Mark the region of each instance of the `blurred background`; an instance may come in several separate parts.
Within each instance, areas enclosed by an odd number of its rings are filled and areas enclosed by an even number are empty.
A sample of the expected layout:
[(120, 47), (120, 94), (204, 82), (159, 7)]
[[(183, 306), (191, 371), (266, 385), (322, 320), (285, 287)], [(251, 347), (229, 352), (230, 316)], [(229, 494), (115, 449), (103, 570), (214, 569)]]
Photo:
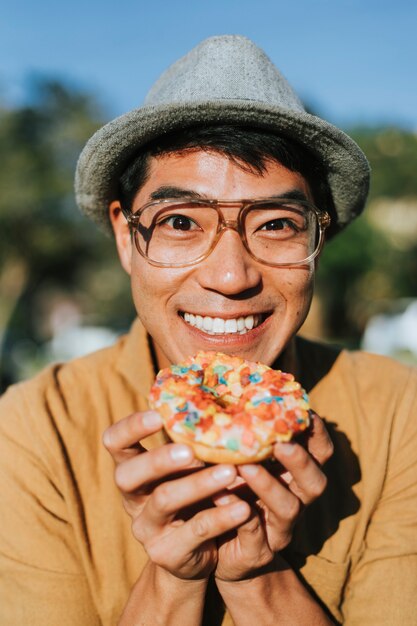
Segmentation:
[(374, 172), (367, 212), (326, 247), (321, 259), (317, 280), (317, 294), (303, 334), (354, 348), (360, 347), (417, 364), (417, 52), (417, 4), (411, 1), (399, 0), (394, 4), (383, 0), (351, 1), (301, 0), (288, 6), (281, 1), (213, 0), (209, 3), (119, 0), (62, 3), (13, 0), (0, 8), (0, 393), (11, 383), (32, 375), (49, 362), (66, 359), (106, 345), (128, 329), (134, 315), (127, 278), (119, 266), (113, 243), (78, 213), (73, 196), (73, 177), (76, 160), (86, 140), (100, 125), (140, 104), (150, 86), (167, 66), (208, 35), (236, 32), (250, 37), (263, 48), (297, 90), (309, 110), (346, 130), (366, 152)]

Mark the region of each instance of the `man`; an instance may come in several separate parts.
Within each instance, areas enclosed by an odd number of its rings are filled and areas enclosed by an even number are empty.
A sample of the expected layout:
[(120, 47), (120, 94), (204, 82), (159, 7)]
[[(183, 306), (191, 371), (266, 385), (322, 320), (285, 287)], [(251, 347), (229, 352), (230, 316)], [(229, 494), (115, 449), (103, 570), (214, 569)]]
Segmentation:
[[(146, 105), (103, 127), (88, 143), (77, 166), (76, 189), (79, 206), (103, 227), (113, 230), (122, 266), (131, 276), (133, 297), (140, 320), (114, 347), (64, 365), (51, 366), (32, 381), (11, 388), (1, 401), (3, 511), (0, 541), (3, 624), (121, 625), (138, 624), (413, 624), (417, 592), (416, 373), (380, 357), (342, 352), (295, 338), (310, 306), (316, 265), (325, 235), (333, 236), (363, 210), (368, 186), (368, 163), (358, 147), (338, 129), (305, 112), (293, 91), (262, 51), (245, 38), (226, 36), (208, 39), (171, 67), (151, 89)], [(164, 440), (159, 414), (148, 410), (147, 396), (157, 370), (201, 350), (219, 350), (293, 372), (309, 392), (314, 414), (307, 440), (274, 446), (274, 463), (206, 466), (195, 458), (189, 447)]]

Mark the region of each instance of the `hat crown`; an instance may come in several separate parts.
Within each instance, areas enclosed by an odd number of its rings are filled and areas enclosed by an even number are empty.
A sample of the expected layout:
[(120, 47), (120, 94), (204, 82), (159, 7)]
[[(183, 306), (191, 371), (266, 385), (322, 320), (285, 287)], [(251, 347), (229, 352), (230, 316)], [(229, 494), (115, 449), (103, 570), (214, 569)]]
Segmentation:
[(300, 100), (287, 81), (273, 64), (266, 54), (251, 41), (245, 37), (236, 35), (214, 36), (202, 42), (168, 68), (155, 83), (146, 97), (145, 105), (153, 106), (176, 103), (204, 102), (216, 100), (234, 100), (259, 102), (292, 110), (305, 111)]

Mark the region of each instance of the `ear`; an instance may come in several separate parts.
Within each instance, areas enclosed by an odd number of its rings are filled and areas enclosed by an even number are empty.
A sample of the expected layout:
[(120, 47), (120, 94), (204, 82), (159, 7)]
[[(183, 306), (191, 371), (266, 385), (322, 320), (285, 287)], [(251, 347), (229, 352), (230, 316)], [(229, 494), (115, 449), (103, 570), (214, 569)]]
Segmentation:
[(131, 272), (132, 246), (132, 240), (129, 227), (127, 221), (122, 212), (119, 201), (116, 200), (111, 203), (109, 207), (109, 215), (115, 237), (118, 253), (122, 267), (130, 276)]

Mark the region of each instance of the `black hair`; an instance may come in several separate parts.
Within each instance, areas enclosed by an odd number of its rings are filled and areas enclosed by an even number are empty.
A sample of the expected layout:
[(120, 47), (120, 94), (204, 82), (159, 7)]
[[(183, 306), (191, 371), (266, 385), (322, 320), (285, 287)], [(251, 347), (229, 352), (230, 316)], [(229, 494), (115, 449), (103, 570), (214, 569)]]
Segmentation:
[(171, 153), (196, 150), (215, 151), (227, 156), (243, 169), (261, 174), (265, 172), (268, 162), (274, 161), (278, 162), (291, 171), (300, 173), (307, 181), (311, 189), (314, 201), (318, 208), (333, 213), (333, 206), (325, 172), (321, 164), (309, 150), (292, 139), (279, 135), (272, 134), (268, 131), (256, 128), (237, 127), (229, 125), (213, 125), (186, 128), (161, 136), (147, 144), (129, 164), (119, 179), (119, 199), (124, 209), (130, 211), (137, 192), (146, 181), (149, 174), (149, 158)]

